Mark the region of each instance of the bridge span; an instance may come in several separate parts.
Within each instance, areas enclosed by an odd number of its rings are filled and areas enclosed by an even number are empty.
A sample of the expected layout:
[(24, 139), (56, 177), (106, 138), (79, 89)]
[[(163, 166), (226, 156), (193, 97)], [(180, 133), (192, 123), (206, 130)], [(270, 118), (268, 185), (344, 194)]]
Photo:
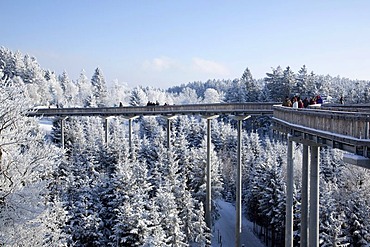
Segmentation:
[(281, 106), (280, 102), (264, 102), (262, 103), (232, 103), (150, 106), (87, 108), (47, 108), (28, 111), (28, 116), (41, 117), (48, 117), (55, 116), (61, 118), (62, 134), (62, 146), (64, 137), (64, 121), (65, 117), (82, 116), (98, 116), (105, 119), (105, 140), (108, 144), (108, 118), (114, 116), (123, 116), (129, 120), (129, 144), (131, 148), (132, 120), (140, 116), (164, 116), (167, 120), (167, 145), (170, 145), (170, 134), (171, 120), (177, 115), (200, 115), (207, 120), (207, 166), (206, 170), (207, 181), (206, 188), (207, 192), (206, 199), (206, 221), (208, 226), (212, 226), (211, 217), (211, 167), (210, 153), (211, 139), (211, 119), (223, 115), (233, 116), (237, 122), (238, 139), (236, 191), (236, 202), (237, 214), (235, 246), (240, 246), (241, 224), (241, 142), (242, 121), (254, 115), (267, 115), (272, 117), (274, 131), (288, 135), (287, 172), (287, 182), (285, 246), (293, 246), (293, 185), (294, 163), (293, 141), (303, 145), (302, 176), (301, 239), (301, 246), (319, 246), (319, 147), (327, 146), (350, 152), (344, 155), (344, 161), (354, 165), (370, 168), (370, 106), (364, 105), (349, 106), (333, 105), (313, 106), (309, 108), (299, 109)]
[(204, 104), (169, 105), (132, 106), (114, 107), (105, 107), (73, 108), (42, 108), (31, 111), (27, 114), (30, 116), (59, 116), (63, 117), (74, 116), (99, 116), (103, 117), (118, 116), (128, 117), (139, 116), (152, 116), (159, 115), (164, 116), (187, 115), (200, 115), (204, 116), (221, 115), (272, 115), (273, 111), (272, 107), (276, 104), (280, 104), (280, 102), (262, 102), (260, 103), (226, 103)]

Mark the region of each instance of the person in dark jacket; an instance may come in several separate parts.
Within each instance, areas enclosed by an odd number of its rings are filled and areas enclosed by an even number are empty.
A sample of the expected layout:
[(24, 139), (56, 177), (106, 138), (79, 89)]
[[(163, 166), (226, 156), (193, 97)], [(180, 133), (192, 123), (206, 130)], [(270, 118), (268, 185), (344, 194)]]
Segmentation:
[(303, 101), (304, 108), (307, 108), (309, 104), (309, 101), (307, 97), (305, 97), (305, 99)]

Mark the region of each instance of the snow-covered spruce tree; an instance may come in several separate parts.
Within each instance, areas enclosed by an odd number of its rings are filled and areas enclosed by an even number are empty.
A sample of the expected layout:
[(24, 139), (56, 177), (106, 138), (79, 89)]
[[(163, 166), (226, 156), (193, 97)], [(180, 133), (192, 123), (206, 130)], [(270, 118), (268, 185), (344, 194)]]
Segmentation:
[[(283, 173), (285, 165), (284, 161), (286, 160), (285, 154), (282, 150), (282, 146), (278, 144), (267, 141), (263, 146), (265, 151), (261, 153), (253, 160), (248, 163), (253, 163), (249, 178), (244, 185), (246, 189), (245, 200), (247, 215), (250, 220), (260, 226), (260, 234), (264, 234), (266, 238), (268, 233), (273, 234), (276, 239), (272, 241), (281, 241), (281, 237), (284, 231), (285, 205), (285, 179)], [(295, 191), (294, 198), (298, 197), (297, 196)], [(297, 202), (295, 198), (295, 205)]]
[(347, 238), (350, 240), (351, 245), (356, 246), (370, 246), (370, 202), (369, 197), (370, 189), (370, 173), (368, 169), (353, 166), (349, 166), (344, 170), (345, 178), (346, 178), (343, 182), (339, 197), (341, 203), (343, 203), (342, 207), (347, 219), (346, 223), (344, 226)]
[(203, 103), (218, 103), (222, 102), (223, 96), (216, 90), (212, 88), (207, 88), (205, 92), (204, 91), (204, 96)]
[(123, 106), (128, 106), (129, 104), (130, 96), (131, 92), (127, 85), (123, 85), (117, 81), (114, 81), (113, 87), (109, 89), (109, 93), (108, 104), (110, 106), (120, 106), (121, 102)]
[[(63, 246), (63, 241), (56, 228), (54, 234), (51, 228), (57, 219), (55, 214), (52, 214), (48, 217), (44, 214), (46, 209), (52, 211), (53, 205), (56, 209), (58, 204), (48, 203), (46, 198), (48, 187), (51, 181), (51, 174), (57, 163), (60, 153), (48, 143), (44, 141), (44, 133), (38, 128), (38, 124), (36, 120), (25, 116), (27, 112), (32, 106), (21, 78), (15, 76), (11, 79), (2, 72), (2, 67), (0, 69), (0, 89), (0, 204), (0, 245), (9, 246), (19, 246), (26, 245), (41, 246), (44, 244), (48, 246), (56, 245), (58, 242)], [(60, 218), (61, 224), (64, 219)]]
[(65, 232), (70, 235), (70, 239), (69, 243), (78, 246), (94, 245), (97, 246), (105, 245), (109, 241), (116, 216), (110, 203), (114, 197), (114, 191), (111, 179), (116, 168), (116, 163), (120, 158), (113, 150), (107, 149), (102, 140), (102, 120), (99, 118), (81, 118), (72, 118), (65, 126), (70, 128), (66, 136), (67, 164), (60, 168), (59, 178), (61, 182), (61, 188), (60, 193), (64, 203), (65, 208), (68, 212), (69, 219), (65, 227)]
[(286, 84), (284, 83), (283, 76), (284, 78), (283, 72), (280, 66), (279, 65), (276, 69), (272, 68), (272, 73), (266, 73), (267, 77), (263, 78), (266, 82), (266, 86), (269, 92), (269, 100), (272, 101), (282, 101), (282, 100), (285, 96), (289, 96), (290, 91)]
[(186, 131), (186, 137), (189, 143), (189, 147), (200, 147), (201, 144), (204, 138), (206, 131), (206, 126), (205, 121), (201, 121), (201, 119), (193, 116), (189, 117), (186, 117), (181, 120), (183, 120), (182, 125), (183, 123)]
[(45, 105), (51, 100), (50, 95), (48, 91), (48, 86), (45, 77), (45, 73), (38, 63), (35, 57), (32, 57), (28, 55), (23, 55), (20, 51), (13, 52), (3, 47), (0, 47), (0, 65), (2, 68), (3, 73), (6, 77), (11, 79), (15, 77), (21, 78), (26, 86), (29, 93), (29, 96), (32, 100), (34, 105)]
[[(189, 148), (189, 144), (185, 136), (185, 130), (183, 129), (184, 125), (179, 125), (174, 134), (176, 137), (174, 141), (173, 147), (169, 156), (169, 163), (171, 174), (176, 174), (177, 178), (176, 180), (177, 187), (175, 195), (178, 207), (180, 209), (179, 216), (183, 223), (183, 230), (188, 243), (194, 244), (197, 246), (205, 246), (211, 237), (207, 235), (209, 231), (205, 223), (203, 203), (200, 202), (193, 197), (191, 189), (189, 187), (190, 186), (189, 178), (193, 176), (191, 172), (194, 164), (191, 157), (192, 152)], [(171, 162), (171, 154), (176, 154), (175, 155), (175, 161)], [(171, 165), (172, 162), (177, 164), (177, 171), (175, 166)]]
[(92, 96), (92, 85), (89, 81), (86, 75), (84, 70), (83, 69), (80, 73), (79, 77), (77, 80), (78, 93), (77, 97), (78, 103), (81, 107), (86, 107), (90, 105), (90, 101)]
[(296, 83), (295, 88), (294, 86), (292, 90), (300, 96), (301, 96), (302, 100), (305, 99), (302, 97), (311, 97), (318, 93), (317, 92), (317, 91), (315, 83), (315, 76), (313, 72), (309, 73), (306, 66), (304, 65), (303, 65), (296, 75)]
[(60, 77), (59, 75), (59, 80), (61, 87), (63, 91), (64, 100), (65, 101), (61, 102), (63, 107), (68, 107), (75, 106), (77, 102), (76, 97), (78, 94), (78, 88), (73, 81), (70, 80), (66, 71), (64, 71)]
[[(193, 193), (193, 197), (205, 204), (206, 192), (206, 177), (207, 155), (207, 141), (204, 137), (201, 147), (192, 149), (190, 162), (194, 163), (189, 170), (189, 188)], [(220, 161), (217, 154), (214, 150), (213, 144), (211, 144), (211, 173), (212, 181), (211, 179), (212, 194), (212, 198), (221, 198), (222, 184), (223, 184), (221, 174), (222, 173), (221, 168)]]
[[(194, 210), (199, 210), (199, 208), (194, 208), (200, 203), (191, 197), (191, 193), (187, 186), (187, 177), (181, 172), (185, 169), (179, 165), (180, 160), (172, 148), (167, 151), (167, 161), (166, 161), (168, 169), (165, 175), (167, 184), (170, 188), (175, 198), (175, 202), (177, 206), (178, 213), (178, 217), (181, 223), (181, 230), (184, 235), (184, 243), (193, 243), (199, 246), (205, 245), (210, 238), (208, 237), (209, 230), (206, 225), (204, 219), (204, 215), (197, 214)], [(201, 234), (204, 237), (200, 237)]]
[(142, 87), (138, 86), (133, 89), (131, 93), (130, 100), (129, 104), (132, 106), (144, 106), (148, 103), (148, 99), (147, 95), (143, 89)]
[(59, 106), (59, 103), (65, 102), (64, 101), (63, 89), (62, 89), (58, 79), (54, 72), (47, 70), (45, 73), (45, 78), (47, 82), (48, 93), (50, 96), (50, 98), (49, 105), (55, 107), (55, 106)]
[[(253, 170), (255, 165), (260, 158), (264, 152), (264, 148), (262, 145), (262, 141), (260, 137), (257, 133), (249, 133), (243, 135), (242, 159), (242, 182), (243, 186), (246, 190), (245, 196), (243, 195), (246, 199), (250, 196), (247, 194), (251, 191), (252, 185), (252, 181), (254, 178)], [(248, 207), (244, 208), (248, 211)]]
[(370, 209), (369, 205), (368, 194), (364, 194), (362, 190), (361, 192), (352, 194), (352, 197), (350, 197), (349, 205), (347, 213), (348, 223), (344, 226), (348, 226), (346, 230), (347, 230), (347, 238), (350, 239), (350, 243), (354, 246), (370, 246), (370, 216), (369, 209)]
[(339, 190), (336, 184), (331, 181), (322, 181), (321, 192), (320, 204), (322, 205), (320, 208), (320, 239), (323, 247), (334, 246), (348, 246), (350, 242), (349, 238), (346, 237), (346, 225), (348, 220), (345, 213), (343, 204), (341, 201)]
[(149, 246), (148, 243), (155, 243), (161, 246), (165, 240), (165, 233), (160, 223), (159, 216), (149, 195), (151, 189), (151, 185), (149, 182), (148, 173), (145, 162), (140, 162), (136, 161), (132, 163), (131, 162), (118, 164), (117, 169), (117, 173), (114, 179), (116, 193), (116, 198), (112, 203), (115, 207), (115, 211), (117, 215), (117, 219), (113, 228), (114, 234), (112, 237), (113, 243), (119, 246)]
[(107, 89), (105, 80), (102, 72), (100, 68), (96, 68), (91, 80), (92, 90), (92, 98), (90, 102), (91, 104), (90, 106), (94, 106), (93, 104), (96, 103), (96, 106), (103, 107), (101, 106), (106, 106), (107, 96)]
[(256, 83), (256, 80), (254, 80), (250, 71), (249, 68), (246, 68), (240, 80), (242, 85), (243, 84), (244, 84), (246, 96), (245, 100), (248, 102), (257, 102), (259, 98), (260, 92), (260, 91)]
[(174, 99), (174, 103), (177, 104), (196, 104), (200, 102), (201, 102), (201, 100), (198, 95), (195, 89), (189, 88), (190, 87), (186, 87), (180, 92), (178, 97)]
[(199, 202), (191, 197), (191, 193), (185, 186), (181, 200), (177, 199), (178, 203), (178, 208), (180, 209), (179, 216), (183, 224), (183, 231), (185, 235), (186, 241), (184, 241), (192, 246), (206, 246), (207, 243), (211, 238), (209, 234), (209, 230), (206, 224), (205, 219), (204, 208), (203, 203)]
[(286, 90), (287, 90), (287, 94), (284, 94), (289, 96), (293, 95), (297, 95), (298, 92), (294, 92), (293, 90), (296, 86), (296, 81), (294, 72), (293, 72), (289, 66), (283, 71), (283, 76), (282, 80)]
[(225, 94), (225, 102), (233, 102), (231, 103), (240, 102), (246, 102), (247, 100), (246, 96), (247, 98), (246, 85), (242, 81), (238, 79), (234, 79), (231, 85)]
[(259, 206), (259, 211), (263, 219), (263, 221), (267, 223), (267, 228), (271, 230), (272, 234), (272, 244), (274, 245), (277, 240), (281, 241), (284, 231), (285, 223), (284, 225), (285, 215), (285, 202), (286, 198), (285, 193), (285, 182), (283, 172), (283, 160), (279, 156), (275, 156), (274, 153), (280, 153), (278, 150), (279, 146), (274, 146), (268, 141), (266, 147), (267, 155), (260, 160), (263, 170), (259, 179), (259, 183), (254, 186), (260, 187)]
[(24, 71), (21, 77), (25, 83), (27, 81), (27, 89), (32, 100), (34, 104), (41, 105), (48, 105), (51, 99), (51, 95), (49, 94), (48, 87), (48, 83), (45, 78), (45, 73), (44, 71), (37, 62), (36, 58), (25, 55), (23, 60), (24, 62)]
[(172, 190), (172, 185), (173, 181), (167, 180), (160, 184), (156, 194), (155, 198), (153, 198), (160, 217), (160, 221), (162, 228), (166, 234), (166, 238), (165, 236), (167, 246), (188, 246), (184, 241), (185, 239), (185, 235), (182, 228), (183, 224), (179, 216), (179, 210), (178, 212), (175, 196)]
[(235, 178), (237, 149), (237, 141), (236, 130), (232, 128), (231, 124), (220, 121), (216, 122), (213, 122), (212, 129), (212, 142), (215, 147), (215, 151), (216, 151), (221, 162), (222, 178), (224, 188), (222, 192), (225, 198), (229, 200), (235, 199)]
[(338, 184), (339, 187), (341, 182), (342, 184), (341, 178), (343, 174), (343, 169), (345, 165), (343, 161), (343, 151), (340, 150), (327, 147), (324, 147), (320, 149), (320, 173), (322, 178), (327, 182), (332, 182)]

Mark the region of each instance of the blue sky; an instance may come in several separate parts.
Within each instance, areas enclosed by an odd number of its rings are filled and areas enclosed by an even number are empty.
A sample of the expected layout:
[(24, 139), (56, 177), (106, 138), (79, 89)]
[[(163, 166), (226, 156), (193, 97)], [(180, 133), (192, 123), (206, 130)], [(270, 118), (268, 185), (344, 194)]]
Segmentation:
[(108, 84), (115, 80), (133, 86), (140, 85), (166, 88), (172, 86), (194, 81), (205, 81), (209, 79), (233, 79), (241, 76), (246, 67), (250, 69), (254, 78), (263, 78), (267, 72), (279, 65), (284, 68), (290, 66), (296, 73), (304, 63), (310, 71), (320, 74), (370, 80), (370, 1), (365, 0), (285, 1), (261, 0), (257, 1), (237, 0), (233, 1), (179, 0), (168, 1), (112, 0), (1, 0), (1, 24), (0, 45), (14, 51), (18, 50), (35, 57), (43, 68), (50, 69), (61, 75), (65, 69), (72, 80), (77, 79), (82, 69), (90, 79), (96, 67), (101, 68)]

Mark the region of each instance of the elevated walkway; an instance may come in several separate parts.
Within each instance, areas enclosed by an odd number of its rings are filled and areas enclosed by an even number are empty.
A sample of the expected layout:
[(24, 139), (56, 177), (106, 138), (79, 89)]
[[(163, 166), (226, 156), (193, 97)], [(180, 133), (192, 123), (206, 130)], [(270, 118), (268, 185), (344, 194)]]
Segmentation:
[(72, 116), (102, 116), (100, 117), (119, 116), (131, 117), (134, 116), (149, 116), (160, 115), (164, 116), (187, 115), (203, 115), (207, 116), (212, 115), (269, 115), (273, 115), (273, 104), (280, 104), (280, 102), (262, 102), (260, 103), (229, 103), (207, 104), (168, 105), (154, 106), (134, 106), (114, 107), (80, 108), (44, 108), (32, 110), (27, 114), (30, 116), (59, 116), (63, 117)]
[(236, 206), (237, 212), (236, 217), (235, 246), (240, 246), (241, 226), (241, 149), (242, 143), (241, 139), (242, 121), (253, 115), (265, 115), (272, 116), (274, 131), (288, 135), (287, 170), (287, 185), (285, 246), (293, 246), (293, 199), (294, 157), (293, 142), (303, 144), (302, 170), (301, 233), (301, 246), (319, 246), (319, 159), (321, 145), (339, 149), (350, 152), (343, 157), (345, 162), (370, 169), (370, 105), (318, 105), (311, 108), (298, 109), (281, 106), (280, 102), (262, 102), (260, 103), (231, 103), (153, 106), (86, 108), (53, 108), (37, 109), (29, 111), (28, 116), (43, 117), (60, 117), (62, 133), (61, 137), (62, 147), (64, 147), (64, 121), (65, 117), (82, 116), (97, 116), (105, 119), (105, 141), (108, 146), (108, 118), (114, 116), (123, 116), (129, 120), (129, 145), (131, 151), (132, 120), (140, 116), (164, 116), (167, 120), (167, 144), (170, 148), (170, 135), (171, 119), (177, 115), (200, 115), (207, 120), (207, 152), (206, 217), (207, 226), (212, 226), (211, 211), (211, 157), (210, 153), (211, 143), (211, 119), (221, 115), (233, 115), (237, 122), (238, 138), (237, 142), (236, 193), (237, 197)]

